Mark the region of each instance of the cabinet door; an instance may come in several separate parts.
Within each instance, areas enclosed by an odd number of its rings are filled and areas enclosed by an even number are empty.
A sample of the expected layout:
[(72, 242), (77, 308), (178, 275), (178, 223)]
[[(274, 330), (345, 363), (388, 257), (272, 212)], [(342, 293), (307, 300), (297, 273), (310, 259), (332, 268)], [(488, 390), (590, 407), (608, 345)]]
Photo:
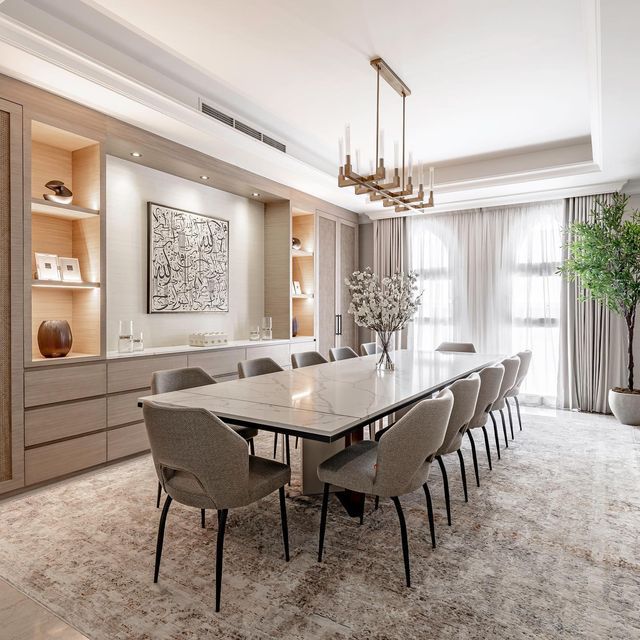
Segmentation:
[(357, 229), (355, 225), (340, 221), (339, 226), (339, 240), (338, 245), (339, 261), (338, 295), (338, 303), (339, 307), (337, 312), (340, 316), (340, 331), (339, 342), (340, 346), (349, 346), (359, 353), (358, 340), (358, 330), (352, 316), (348, 312), (351, 300), (350, 292), (345, 282), (358, 268), (358, 261), (357, 250), (358, 244)]
[(336, 279), (337, 275), (336, 264), (337, 253), (336, 247), (338, 232), (338, 224), (335, 219), (318, 212), (317, 217), (317, 271), (318, 275), (317, 302), (318, 313), (317, 346), (319, 352), (328, 359), (329, 349), (335, 346), (336, 336)]

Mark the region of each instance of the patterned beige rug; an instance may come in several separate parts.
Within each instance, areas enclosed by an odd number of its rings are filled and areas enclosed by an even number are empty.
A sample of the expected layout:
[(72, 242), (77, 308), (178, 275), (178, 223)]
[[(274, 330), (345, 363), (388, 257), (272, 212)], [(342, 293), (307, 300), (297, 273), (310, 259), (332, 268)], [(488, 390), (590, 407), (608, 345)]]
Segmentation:
[[(555, 418), (526, 415), (524, 429), (489, 473), (483, 446), (479, 447), (482, 487), (474, 487), (470, 452), (465, 448), (470, 486), (470, 503), (463, 502), (457, 459), (447, 460), (453, 497), (453, 526), (447, 528), (439, 469), (433, 469), (430, 482), (436, 513), (438, 549), (431, 551), (423, 495), (419, 492), (403, 500), (408, 521), (414, 587), (405, 588), (397, 518), (391, 501), (375, 513), (369, 500), (363, 527), (348, 518), (334, 498), (330, 507), (324, 563), (315, 562), (320, 500), (297, 496), (294, 485), (288, 502), (292, 557), (288, 564), (283, 561), (277, 494), (256, 505), (230, 513), (227, 530), (221, 614), (213, 614), (214, 587), (215, 513), (207, 514), (207, 529), (200, 529), (198, 512), (175, 505), (169, 515), (160, 583), (152, 583), (155, 538), (159, 512), (155, 507), (156, 480), (148, 455), (29, 494), (0, 503), (0, 575), (93, 639), (246, 638), (378, 638), (463, 639), (640, 638), (640, 431), (619, 425), (613, 418), (564, 413)], [(258, 450), (268, 456), (272, 436), (264, 435)]]

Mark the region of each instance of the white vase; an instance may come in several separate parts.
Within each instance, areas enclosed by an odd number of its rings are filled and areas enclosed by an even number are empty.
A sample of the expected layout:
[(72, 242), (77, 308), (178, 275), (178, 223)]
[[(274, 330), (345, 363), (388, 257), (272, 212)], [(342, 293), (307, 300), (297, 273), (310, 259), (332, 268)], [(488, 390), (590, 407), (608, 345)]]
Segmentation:
[(638, 426), (640, 425), (640, 393), (627, 393), (616, 391), (610, 388), (608, 396), (609, 405), (615, 417), (623, 424)]

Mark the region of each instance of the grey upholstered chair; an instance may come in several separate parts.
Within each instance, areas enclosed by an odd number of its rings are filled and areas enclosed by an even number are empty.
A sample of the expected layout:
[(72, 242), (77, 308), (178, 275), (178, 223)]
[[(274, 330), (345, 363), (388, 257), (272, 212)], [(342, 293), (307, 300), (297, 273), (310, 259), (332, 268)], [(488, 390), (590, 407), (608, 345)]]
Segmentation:
[(494, 417), (490, 412), (491, 407), (498, 397), (504, 373), (504, 367), (500, 364), (488, 367), (481, 370), (479, 374), (481, 381), (478, 397), (474, 414), (468, 424), (467, 434), (472, 444), (472, 451), (475, 450), (475, 444), (473, 439), (472, 430), (478, 428), (482, 428), (484, 437), (486, 451), (490, 471), (492, 468), (492, 463), (490, 451), (489, 442), (486, 426), (487, 419), (490, 415), (493, 424), (494, 434), (498, 457), (500, 460), (500, 451), (497, 425)]
[[(505, 419), (503, 411), (506, 405), (505, 397), (508, 392), (514, 386), (520, 364), (520, 360), (518, 356), (515, 356), (504, 359), (501, 363), (504, 368), (504, 374), (499, 393), (497, 399), (492, 405), (490, 412), (494, 420), (493, 412), (497, 410), (500, 414), (503, 428), (505, 443), (505, 447), (508, 448), (508, 440)], [(512, 439), (514, 437), (512, 428)]]
[(442, 352), (457, 352), (476, 353), (475, 347), (472, 343), (456, 342), (443, 342), (434, 350)]
[(303, 352), (291, 354), (291, 359), (293, 369), (326, 363), (328, 362), (321, 354), (316, 351), (310, 351), (306, 352)]
[(345, 346), (343, 347), (338, 347), (330, 348), (329, 353), (329, 357), (331, 362), (354, 358), (358, 358), (358, 354), (349, 346)]
[(508, 411), (512, 430), (513, 432), (511, 410), (508, 399), (512, 397), (514, 398), (516, 406), (519, 425), (520, 430), (522, 430), (522, 425), (520, 409), (518, 396), (520, 392), (520, 388), (527, 376), (531, 361), (532, 355), (531, 349), (516, 353), (520, 360), (520, 365), (517, 374), (515, 384), (507, 393), (505, 397), (505, 401)]
[[(217, 383), (214, 379), (200, 367), (188, 367), (182, 368), (155, 371), (152, 375), (151, 382), (151, 389), (152, 395), (188, 389)], [(249, 427), (240, 427), (231, 427), (248, 441), (251, 454), (255, 454), (254, 439), (258, 433), (257, 429)], [(159, 509), (162, 489), (160, 482), (158, 485), (156, 507)], [(201, 515), (201, 524), (204, 529), (205, 523), (204, 509)]]
[(225, 526), (229, 509), (249, 505), (277, 490), (279, 491), (281, 519), (285, 558), (289, 560), (288, 534), (284, 486), (290, 480), (290, 467), (275, 461), (250, 455), (244, 439), (235, 431), (211, 413), (203, 409), (186, 408), (145, 401), (143, 413), (157, 475), (167, 495), (159, 522), (154, 577), (154, 584), (158, 581), (166, 520), (172, 500), (199, 509), (215, 509), (218, 513), (218, 523), (216, 557), (216, 611), (220, 610), (220, 602)]
[(399, 497), (422, 487), (425, 493), (433, 546), (435, 546), (435, 536), (430, 492), (427, 483), (430, 467), (437, 451), (442, 444), (453, 405), (453, 394), (448, 390), (444, 390), (434, 399), (421, 401), (407, 414), (382, 435), (379, 441), (363, 440), (339, 452), (319, 465), (317, 475), (324, 484), (324, 488), (319, 540), (318, 562), (322, 560), (330, 484), (362, 493), (391, 498), (395, 506), (400, 524), (406, 583), (410, 587), (410, 566), (406, 525)]
[[(239, 378), (246, 378), (264, 375), (277, 372), (283, 371), (283, 368), (279, 365), (271, 358), (267, 357), (251, 359), (239, 362), (237, 366)], [(285, 460), (288, 466), (290, 463), (290, 454), (289, 437), (285, 434), (284, 439)], [(274, 445), (273, 458), (277, 456), (278, 433), (274, 433)]]
[[(442, 473), (448, 524), (451, 525), (451, 509), (448, 479), (443, 457), (452, 453), (457, 453), (461, 471), (465, 502), (468, 502), (468, 494), (464, 459), (461, 449), (464, 434), (474, 413), (481, 382), (480, 377), (475, 373), (464, 379), (458, 380), (448, 387), (454, 398), (453, 408), (448, 423), (443, 442), (436, 453), (436, 457)], [(478, 480), (475, 450), (474, 455), (474, 465), (476, 472), (476, 479)]]
[(361, 356), (375, 355), (377, 352), (377, 344), (375, 341), (373, 342), (364, 343), (360, 345), (360, 352)]

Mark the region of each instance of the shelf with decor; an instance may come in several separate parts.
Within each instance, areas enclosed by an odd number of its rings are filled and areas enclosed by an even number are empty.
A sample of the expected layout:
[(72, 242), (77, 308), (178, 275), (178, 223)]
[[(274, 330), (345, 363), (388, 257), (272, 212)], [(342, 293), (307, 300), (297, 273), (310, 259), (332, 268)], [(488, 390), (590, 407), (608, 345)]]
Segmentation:
[[(101, 214), (102, 172), (103, 155), (99, 141), (37, 121), (31, 121), (31, 203), (25, 236), (26, 256), (30, 256), (29, 278), (30, 288), (30, 314), (26, 313), (25, 339), (25, 360), (27, 364), (60, 363), (70, 360), (97, 358), (103, 356), (102, 333), (103, 322), (101, 278), (103, 243), (103, 222)], [(44, 357), (38, 341), (38, 330), (45, 321), (41, 339), (45, 353), (56, 357)], [(70, 342), (72, 348), (62, 355)], [(61, 322), (67, 322), (61, 330)]]
[[(292, 329), (292, 336), (314, 336), (315, 316), (315, 304), (314, 300), (315, 282), (315, 262), (314, 258), (315, 240), (315, 214), (293, 207), (291, 221), (292, 246), (291, 253), (292, 292), (291, 297)], [(299, 285), (299, 291), (294, 288)]]

